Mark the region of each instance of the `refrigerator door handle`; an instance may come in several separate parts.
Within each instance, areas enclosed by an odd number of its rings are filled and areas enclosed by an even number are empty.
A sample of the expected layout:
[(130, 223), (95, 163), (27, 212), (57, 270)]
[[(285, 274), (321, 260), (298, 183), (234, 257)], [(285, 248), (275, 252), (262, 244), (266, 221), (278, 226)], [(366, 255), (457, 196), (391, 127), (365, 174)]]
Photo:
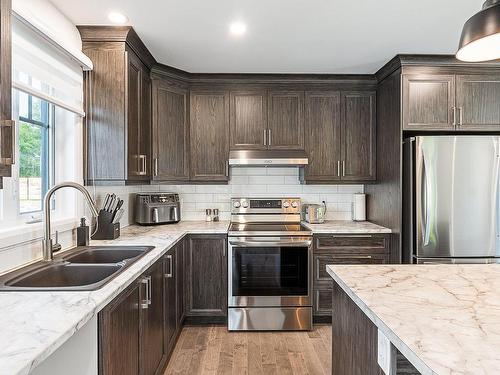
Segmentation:
[(427, 189), (427, 176), (424, 156), (420, 157), (421, 165), (421, 184), (420, 188), (421, 194), (420, 193), (421, 203), (420, 205), (421, 209), (420, 216), (421, 220), (422, 236), (422, 245), (426, 247), (429, 243), (429, 235), (428, 231), (429, 217), (429, 205), (428, 207), (429, 199)]

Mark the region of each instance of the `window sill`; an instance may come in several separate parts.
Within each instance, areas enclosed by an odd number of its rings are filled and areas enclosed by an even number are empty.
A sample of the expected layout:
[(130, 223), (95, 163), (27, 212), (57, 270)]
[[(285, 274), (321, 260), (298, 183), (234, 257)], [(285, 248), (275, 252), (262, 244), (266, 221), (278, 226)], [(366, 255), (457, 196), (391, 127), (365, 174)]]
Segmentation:
[[(42, 239), (44, 234), (43, 222), (30, 224), (23, 224), (0, 230), (0, 235), (1, 245), (0, 252), (4, 249)], [(72, 230), (78, 226), (78, 220), (73, 218), (57, 219), (51, 221), (51, 230), (53, 234), (56, 231), (63, 232)]]

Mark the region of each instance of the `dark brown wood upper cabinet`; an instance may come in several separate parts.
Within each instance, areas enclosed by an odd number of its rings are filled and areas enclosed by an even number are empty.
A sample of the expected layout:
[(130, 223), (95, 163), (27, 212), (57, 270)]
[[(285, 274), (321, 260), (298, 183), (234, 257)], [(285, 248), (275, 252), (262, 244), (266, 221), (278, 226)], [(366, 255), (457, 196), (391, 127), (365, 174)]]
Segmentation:
[(304, 149), (304, 144), (303, 108), (304, 106), (304, 91), (270, 91), (268, 97), (268, 131), (267, 144), (269, 149)]
[(403, 75), (403, 130), (453, 130), (455, 126), (454, 112), (453, 109), (455, 101), (455, 79), (453, 75)]
[(458, 113), (457, 126), (457, 130), (500, 130), (500, 74), (492, 75), (456, 75), (456, 105)]
[(342, 180), (347, 181), (368, 181), (375, 180), (376, 176), (376, 92), (342, 92), (342, 108), (341, 112), (342, 118), (341, 122), (342, 126), (341, 132), (342, 136)]
[(227, 182), (229, 178), (229, 168), (228, 164), (229, 150), (229, 93), (226, 91), (212, 90), (191, 90), (190, 95), (190, 178), (194, 181), (200, 181)]
[(336, 181), (340, 180), (341, 143), (341, 113), (340, 109), (341, 97), (340, 92), (336, 91), (319, 91), (317, 92), (306, 92), (305, 97), (305, 118), (304, 122), (305, 132), (305, 149), (307, 150), (309, 163), (305, 168), (306, 181)]
[(85, 184), (113, 184), (138, 183), (151, 180), (151, 98), (150, 67), (154, 60), (131, 27), (78, 26), (83, 42), (83, 51), (93, 61), (93, 71), (85, 73), (85, 99), (86, 115), (85, 119), (86, 147)]
[(267, 92), (263, 90), (250, 91), (231, 91), (230, 96), (230, 129), (231, 149), (267, 149)]
[(11, 0), (0, 0), (0, 159), (0, 190), (2, 187), (2, 177), (7, 177), (11, 176), (11, 166), (14, 162), (15, 146), (13, 141), (13, 137), (15, 130), (15, 124), (12, 120), (12, 74), (11, 41), (12, 37), (11, 26)]
[(223, 317), (227, 315), (227, 264), (226, 237), (219, 235), (193, 235), (189, 237), (185, 260), (186, 264), (186, 276), (188, 281), (186, 293), (187, 298), (186, 305), (187, 307), (186, 316), (221, 316)]
[(179, 86), (164, 80), (158, 79), (153, 79), (153, 151), (154, 155), (153, 162), (153, 179), (157, 181), (184, 181), (189, 180), (189, 146), (188, 103), (189, 93), (186, 87)]

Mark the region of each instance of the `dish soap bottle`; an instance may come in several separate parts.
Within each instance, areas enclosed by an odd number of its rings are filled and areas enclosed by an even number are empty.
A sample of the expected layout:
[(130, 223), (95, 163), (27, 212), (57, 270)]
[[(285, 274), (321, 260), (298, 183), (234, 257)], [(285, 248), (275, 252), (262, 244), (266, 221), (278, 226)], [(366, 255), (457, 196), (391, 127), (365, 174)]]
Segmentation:
[(77, 246), (88, 246), (89, 244), (89, 226), (86, 225), (86, 221), (85, 218), (81, 218), (80, 226), (77, 229)]

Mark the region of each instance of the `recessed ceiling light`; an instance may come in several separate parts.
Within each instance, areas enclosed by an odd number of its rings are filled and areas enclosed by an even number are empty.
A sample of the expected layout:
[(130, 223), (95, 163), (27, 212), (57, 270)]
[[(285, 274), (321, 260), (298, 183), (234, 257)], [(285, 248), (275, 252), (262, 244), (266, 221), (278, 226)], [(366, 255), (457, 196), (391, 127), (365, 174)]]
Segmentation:
[(236, 36), (240, 36), (246, 33), (246, 24), (240, 21), (236, 21), (232, 23), (231, 22), (229, 29), (231, 34)]
[(128, 22), (128, 16), (127, 18), (124, 14), (117, 12), (111, 12), (108, 14), (108, 18), (112, 23), (117, 24), (124, 24)]

